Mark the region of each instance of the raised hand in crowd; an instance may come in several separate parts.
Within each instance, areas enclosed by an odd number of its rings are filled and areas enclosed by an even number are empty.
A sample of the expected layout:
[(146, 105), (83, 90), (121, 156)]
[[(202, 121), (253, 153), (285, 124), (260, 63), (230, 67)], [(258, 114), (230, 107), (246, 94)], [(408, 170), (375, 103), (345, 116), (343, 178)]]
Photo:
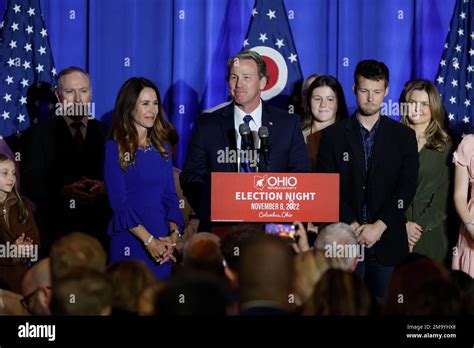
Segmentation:
[(296, 232), (295, 239), (296, 239), (296, 243), (292, 243), (292, 247), (293, 249), (297, 254), (305, 252), (309, 250), (310, 250), (309, 242), (308, 241), (307, 232), (302, 223), (298, 221), (294, 222)]

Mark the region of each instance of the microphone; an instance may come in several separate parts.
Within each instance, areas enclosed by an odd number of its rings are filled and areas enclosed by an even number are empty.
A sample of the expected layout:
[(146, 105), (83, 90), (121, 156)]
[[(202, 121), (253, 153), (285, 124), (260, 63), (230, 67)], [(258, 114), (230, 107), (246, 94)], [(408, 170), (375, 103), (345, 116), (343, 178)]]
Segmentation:
[(241, 150), (248, 151), (248, 150), (252, 150), (253, 146), (253, 138), (249, 125), (246, 123), (242, 123), (239, 127), (239, 133), (242, 139), (242, 146)]
[(270, 157), (271, 147), (269, 143), (269, 132), (267, 127), (265, 126), (261, 126), (258, 131), (258, 135), (260, 139), (260, 150), (263, 155), (264, 161), (268, 172), (269, 169), (270, 161)]

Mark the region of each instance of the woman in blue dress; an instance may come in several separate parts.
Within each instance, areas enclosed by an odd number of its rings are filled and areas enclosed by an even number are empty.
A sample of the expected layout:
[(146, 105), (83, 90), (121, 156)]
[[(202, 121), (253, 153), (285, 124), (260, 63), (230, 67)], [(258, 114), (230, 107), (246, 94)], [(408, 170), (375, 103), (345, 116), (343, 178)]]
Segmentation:
[(137, 259), (144, 260), (159, 279), (166, 279), (171, 274), (171, 261), (175, 261), (172, 253), (182, 231), (183, 219), (180, 210), (173, 180), (171, 153), (167, 144), (167, 134), (160, 95), (156, 86), (147, 79), (133, 77), (126, 81), (119, 91), (116, 101), (109, 140), (106, 144), (105, 163), (104, 170), (106, 187), (110, 203), (114, 213), (109, 225), (108, 233), (111, 237), (110, 250), (110, 263), (118, 260)]

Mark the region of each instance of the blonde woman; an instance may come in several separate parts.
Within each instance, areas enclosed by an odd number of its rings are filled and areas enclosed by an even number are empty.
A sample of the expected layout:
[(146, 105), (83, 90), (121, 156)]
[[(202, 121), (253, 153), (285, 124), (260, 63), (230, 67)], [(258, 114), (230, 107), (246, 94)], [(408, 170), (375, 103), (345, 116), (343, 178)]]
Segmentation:
[(406, 212), (407, 221), (406, 226), (409, 247), (410, 251), (425, 255), (440, 262), (444, 261), (448, 252), (447, 226), (446, 222), (449, 198), (450, 176), (450, 156), (452, 149), (451, 139), (444, 129), (444, 120), (445, 116), (443, 107), (439, 97), (439, 93), (433, 82), (419, 79), (407, 82), (404, 88), (400, 99), (402, 122), (414, 130), (417, 138), (419, 157), (419, 168), (417, 189), (414, 200)]

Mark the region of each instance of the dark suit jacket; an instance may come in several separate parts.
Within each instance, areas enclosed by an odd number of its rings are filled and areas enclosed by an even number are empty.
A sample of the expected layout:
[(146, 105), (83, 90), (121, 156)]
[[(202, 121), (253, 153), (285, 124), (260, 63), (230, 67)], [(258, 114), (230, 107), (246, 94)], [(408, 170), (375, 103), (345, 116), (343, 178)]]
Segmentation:
[[(219, 151), (224, 151), (226, 147), (233, 150), (237, 149), (234, 121), (234, 104), (232, 103), (209, 114), (203, 114), (196, 122), (192, 138), (188, 149), (186, 161), (180, 176), (180, 181), (185, 195), (201, 220), (210, 220), (210, 172), (238, 172), (237, 163), (219, 163), (218, 158)], [(309, 159), (300, 127), (299, 116), (290, 114), (282, 110), (263, 103), (262, 108), (262, 126), (266, 126), (269, 131), (269, 143), (271, 148), (269, 172), (311, 172)], [(262, 170), (263, 160), (260, 154), (259, 170)]]
[(106, 198), (88, 207), (77, 202), (75, 208), (70, 210), (69, 202), (62, 197), (62, 187), (79, 180), (85, 176), (91, 179), (103, 181), (104, 144), (106, 140), (108, 129), (108, 125), (96, 120), (88, 120), (86, 137), (83, 145), (79, 146), (75, 144), (71, 133), (63, 117), (55, 117), (45, 122), (33, 127), (25, 140), (23, 161), (21, 165), (22, 173), (22, 187), (24, 194), (38, 204), (38, 222), (42, 236), (46, 238), (45, 245), (57, 237), (44, 236), (44, 233), (51, 233), (53, 228), (60, 235), (74, 229), (92, 233), (100, 238), (105, 235), (107, 221), (109, 217), (109, 210)]
[(353, 116), (337, 123), (325, 129), (320, 142), (317, 163), (317, 172), (326, 173), (340, 173), (340, 221), (350, 224), (355, 221), (362, 223), (362, 210), (364, 199), (367, 203), (368, 223), (373, 223), (379, 219), (388, 226), (381, 238), (374, 246), (377, 259), (384, 265), (397, 265), (408, 253), (408, 243), (405, 225), (406, 221), (405, 214), (413, 199), (417, 188), (418, 166), (418, 153), (415, 132), (406, 126), (383, 115), (375, 137), (368, 173), (365, 172), (363, 143), (357, 119)]

